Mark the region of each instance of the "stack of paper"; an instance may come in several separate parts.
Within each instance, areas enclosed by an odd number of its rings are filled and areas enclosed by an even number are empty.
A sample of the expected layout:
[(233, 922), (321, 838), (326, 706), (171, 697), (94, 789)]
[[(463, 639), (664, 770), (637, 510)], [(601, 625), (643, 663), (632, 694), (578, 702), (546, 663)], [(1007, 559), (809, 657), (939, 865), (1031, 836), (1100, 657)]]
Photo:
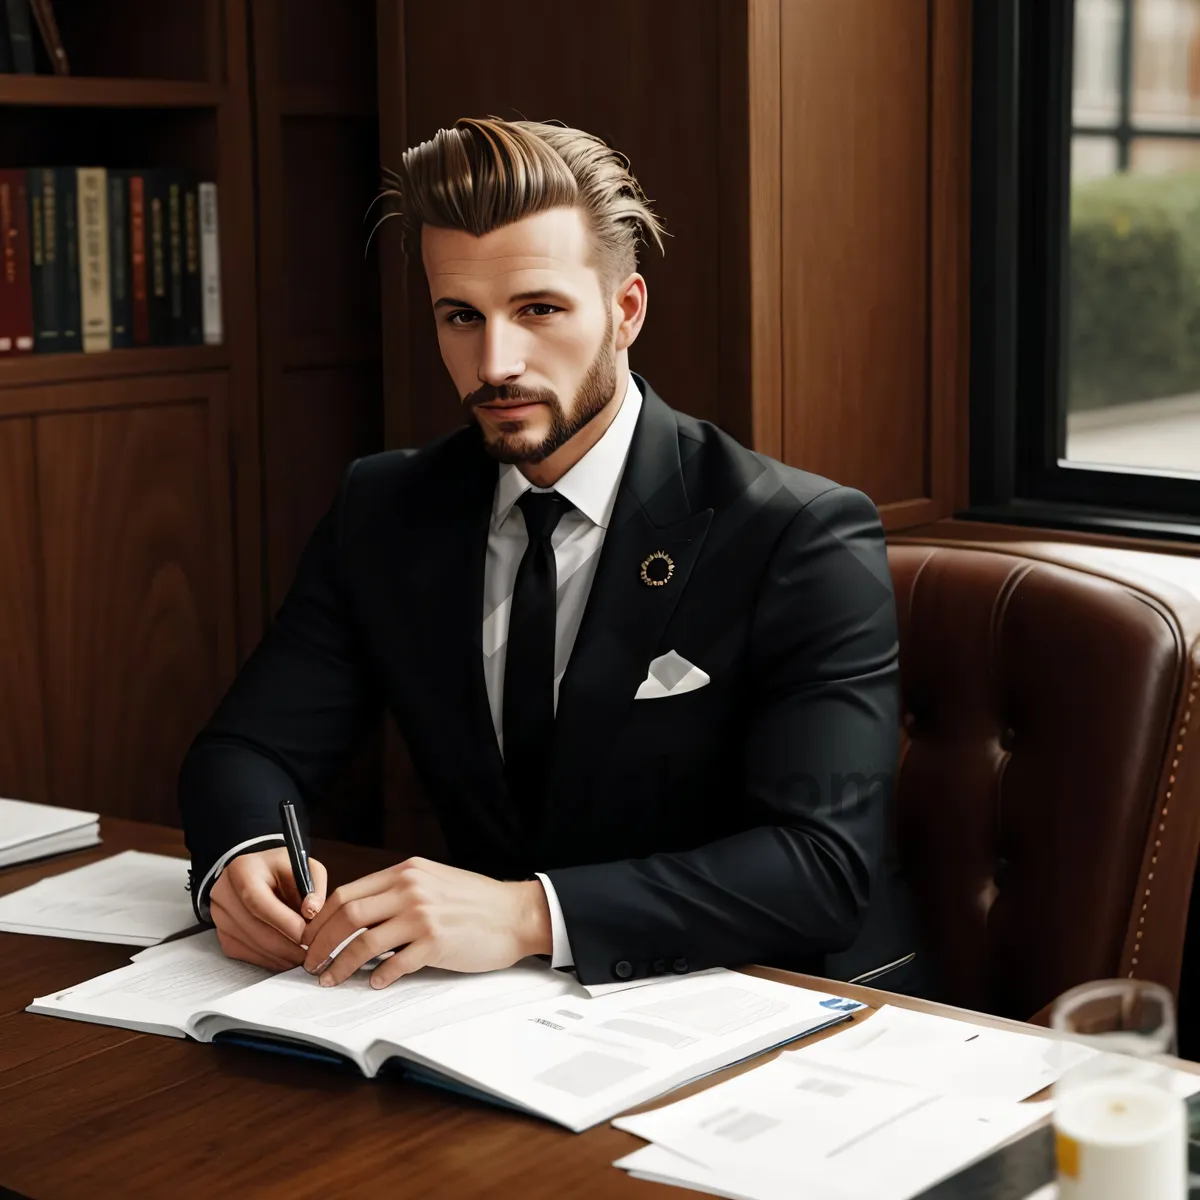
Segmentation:
[(17, 800), (0, 798), (0, 868), (95, 845), (100, 843), (99, 814)]
[(772, 1063), (661, 1109), (615, 1120), (613, 1124), (654, 1143), (616, 1162), (636, 1176), (749, 1200), (907, 1200), (1047, 1117), (1050, 1104), (990, 1103), (940, 1095), (926, 1088), (863, 1076), (785, 1053)]
[(669, 1106), (612, 1122), (652, 1143), (614, 1163), (635, 1176), (744, 1200), (777, 1200), (803, 1194), (807, 1200), (909, 1200), (1047, 1118), (1052, 1103), (1017, 1102), (1056, 1081), (1064, 1071), (1098, 1053), (1086, 1045), (886, 1006), (842, 1033), (783, 1054), (772, 1063)]
[(45, 879), (0, 898), (0, 931), (145, 946), (153, 946), (168, 937), (196, 925), (187, 886), (188, 860), (130, 850)]

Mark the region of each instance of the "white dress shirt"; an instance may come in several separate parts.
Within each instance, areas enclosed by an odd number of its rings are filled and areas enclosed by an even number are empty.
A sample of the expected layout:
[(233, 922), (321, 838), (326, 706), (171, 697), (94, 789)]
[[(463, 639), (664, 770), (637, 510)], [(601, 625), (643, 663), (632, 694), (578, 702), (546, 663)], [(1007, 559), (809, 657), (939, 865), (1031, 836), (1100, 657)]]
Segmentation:
[[(515, 503), (526, 490), (555, 491), (574, 506), (561, 517), (551, 539), (557, 571), (554, 698), (556, 708), (559, 684), (567, 666), (582, 619), (642, 403), (642, 396), (630, 373), (626, 392), (616, 416), (597, 443), (549, 489), (536, 489), (514, 464), (500, 464), (488, 534), (484, 579), (482, 648), (485, 682), (494, 729), (503, 754), (503, 685), (510, 610), (517, 572), (528, 541), (522, 512)], [(538, 872), (549, 905), (552, 928), (552, 966), (573, 966), (573, 957), (563, 914), (553, 885), (546, 876)], [(199, 911), (208, 919), (207, 895), (224, 867), (239, 852), (257, 843), (283, 843), (282, 835), (268, 834), (237, 844), (215, 862), (200, 886)]]

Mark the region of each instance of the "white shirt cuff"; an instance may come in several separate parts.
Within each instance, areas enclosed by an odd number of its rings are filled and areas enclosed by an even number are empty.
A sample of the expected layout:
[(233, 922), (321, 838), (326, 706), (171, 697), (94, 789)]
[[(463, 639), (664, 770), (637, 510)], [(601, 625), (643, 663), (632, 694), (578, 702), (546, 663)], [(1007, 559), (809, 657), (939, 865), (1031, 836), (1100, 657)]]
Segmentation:
[(543, 885), (550, 912), (552, 932), (552, 951), (551, 964), (552, 968), (564, 968), (573, 966), (574, 962), (563, 912), (554, 887), (546, 875), (536, 872), (536, 877)]
[(282, 845), (287, 843), (281, 834), (270, 834), (248, 839), (232, 847), (213, 864), (200, 886), (196, 899), (197, 909), (204, 921), (211, 921), (208, 895), (223, 869), (234, 856), (248, 847), (262, 842), (276, 842)]

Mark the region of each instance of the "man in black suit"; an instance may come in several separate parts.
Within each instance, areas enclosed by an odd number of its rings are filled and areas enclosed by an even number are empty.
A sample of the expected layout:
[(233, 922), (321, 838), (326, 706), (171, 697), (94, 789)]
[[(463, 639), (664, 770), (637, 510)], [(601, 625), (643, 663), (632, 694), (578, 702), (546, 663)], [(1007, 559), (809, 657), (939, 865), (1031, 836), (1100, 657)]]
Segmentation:
[[(424, 965), (482, 972), (540, 953), (592, 984), (759, 962), (908, 991), (922, 988), (911, 909), (891, 843), (889, 809), (899, 741), (897, 630), (882, 529), (874, 505), (861, 493), (749, 451), (712, 425), (671, 410), (627, 362), (646, 313), (646, 281), (635, 270), (638, 237), (661, 242), (659, 225), (622, 157), (588, 134), (554, 125), (464, 120), (407, 153), (394, 189), (409, 246), (420, 242), (443, 359), (472, 418), (463, 429), (413, 454), (383, 453), (355, 461), (309, 544), (282, 609), (186, 758), (179, 788), (197, 916), (215, 923), (226, 954), (277, 968), (303, 964), (333, 985), (392, 948), (370, 977), (377, 987)], [(314, 895), (298, 897), (279, 830), (278, 801), (316, 804), (357, 740), (386, 704), (395, 716), (440, 820), (451, 864), (413, 859), (326, 892), (326, 871), (314, 861)]]

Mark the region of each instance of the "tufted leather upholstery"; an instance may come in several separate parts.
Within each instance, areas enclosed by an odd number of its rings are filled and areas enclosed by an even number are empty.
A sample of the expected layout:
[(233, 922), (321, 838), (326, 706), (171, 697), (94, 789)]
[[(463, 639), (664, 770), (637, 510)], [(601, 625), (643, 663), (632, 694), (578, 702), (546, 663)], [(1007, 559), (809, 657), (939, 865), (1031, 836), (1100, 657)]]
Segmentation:
[(913, 886), (932, 961), (950, 1003), (1025, 1020), (1066, 989), (1090, 978), (1132, 975), (1178, 988), (1191, 885), (1200, 841), (1200, 715), (1196, 682), (1200, 656), (1200, 559), (1050, 541), (966, 542), (895, 538), (888, 545), (898, 607), (904, 716), (896, 810), (900, 850)]

